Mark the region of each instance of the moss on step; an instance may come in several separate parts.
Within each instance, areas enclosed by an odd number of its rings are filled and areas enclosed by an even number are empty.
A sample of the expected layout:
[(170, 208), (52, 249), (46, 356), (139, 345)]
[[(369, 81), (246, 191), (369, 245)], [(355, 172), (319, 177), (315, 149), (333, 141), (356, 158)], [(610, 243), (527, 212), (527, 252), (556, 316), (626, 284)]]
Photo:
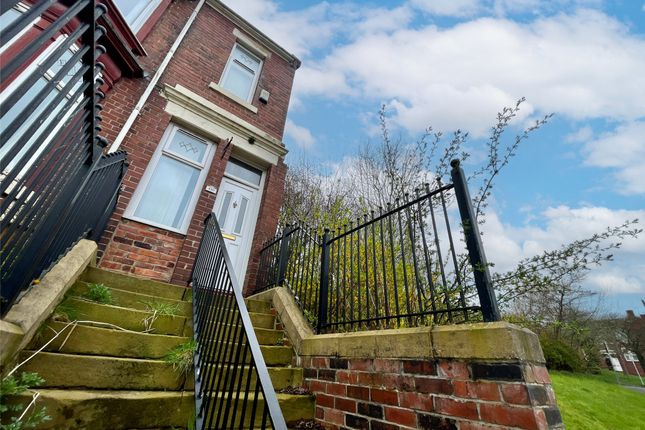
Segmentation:
[(249, 312), (262, 313), (270, 313), (271, 305), (269, 302), (257, 300), (249, 299), (245, 299), (246, 306)]
[(40, 336), (31, 342), (29, 349), (38, 349), (51, 339), (59, 331), (65, 329), (65, 333), (56, 339), (46, 347), (45, 351), (59, 351), (65, 353), (73, 353), (77, 354), (137, 358), (161, 359), (173, 349), (179, 345), (190, 340), (185, 337), (138, 333), (81, 325), (65, 328), (68, 324), (50, 321), (45, 324)]
[[(24, 370), (30, 372), (37, 372), (45, 381), (43, 388), (77, 388), (123, 390), (170, 390), (177, 391), (183, 388), (185, 378), (173, 371), (172, 366), (161, 360), (138, 359), (79, 355), (47, 352), (38, 354), (23, 366)], [(32, 353), (30, 351), (22, 351), (21, 356), (22, 360)]]
[[(112, 304), (122, 307), (140, 310), (146, 310), (149, 303), (154, 302), (166, 303), (177, 307), (177, 315), (190, 316), (192, 312), (192, 305), (190, 302), (170, 299), (120, 289), (117, 287), (110, 287), (113, 302)], [(71, 295), (86, 297), (90, 284), (86, 282), (80, 281), (75, 283), (70, 292)]]
[[(146, 329), (146, 325), (145, 320), (153, 315), (151, 312), (136, 310), (108, 305), (99, 304), (78, 299), (73, 297), (66, 300), (63, 305), (71, 307), (77, 311), (79, 320), (84, 320), (95, 321), (113, 324), (124, 329), (142, 332)], [(187, 318), (180, 316), (176, 316), (160, 315), (150, 324), (151, 332), (158, 334), (181, 335)]]
[[(155, 428), (184, 427), (194, 408), (194, 397), (193, 392), (135, 391), (60, 390), (56, 389), (37, 389), (40, 394), (39, 405), (45, 406), (52, 419), (38, 428), (44, 430), (55, 429), (78, 430), (122, 430), (136, 428), (146, 429)], [(9, 403), (31, 401), (31, 393), (9, 399)]]
[[(302, 381), (302, 369), (287, 367), (268, 367), (268, 372), (275, 390), (279, 390), (296, 385), (300, 385)], [(233, 370), (226, 367), (218, 367), (212, 370), (211, 377), (215, 386), (228, 386)], [(248, 372), (248, 365), (241, 368), (237, 368), (235, 375), (235, 381), (240, 380), (240, 371), (242, 384), (247, 384)], [(249, 382), (251, 390), (254, 390), (257, 382), (257, 374), (254, 369)], [(225, 376), (222, 379), (222, 370)]]
[(188, 289), (175, 285), (122, 274), (91, 267), (88, 267), (81, 276), (81, 280), (87, 282), (102, 283), (110, 287), (165, 298), (176, 300), (182, 300)]

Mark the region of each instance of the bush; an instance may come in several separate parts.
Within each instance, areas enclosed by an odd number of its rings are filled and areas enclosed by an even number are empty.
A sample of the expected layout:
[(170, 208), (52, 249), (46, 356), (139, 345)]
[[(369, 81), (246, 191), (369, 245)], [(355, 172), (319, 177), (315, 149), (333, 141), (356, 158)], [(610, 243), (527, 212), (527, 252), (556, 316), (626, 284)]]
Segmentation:
[(545, 358), (547, 368), (551, 370), (557, 370), (572, 371), (574, 372), (583, 370), (585, 367), (581, 358), (573, 348), (559, 340), (554, 340), (542, 337), (540, 340)]

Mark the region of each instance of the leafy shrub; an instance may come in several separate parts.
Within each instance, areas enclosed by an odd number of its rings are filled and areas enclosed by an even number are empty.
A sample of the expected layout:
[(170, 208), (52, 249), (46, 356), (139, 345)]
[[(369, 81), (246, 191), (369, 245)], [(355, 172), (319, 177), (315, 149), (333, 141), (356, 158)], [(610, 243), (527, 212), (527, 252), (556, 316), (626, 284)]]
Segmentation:
[[(14, 405), (7, 405), (4, 399), (6, 396), (17, 395), (27, 391), (31, 387), (41, 385), (44, 381), (38, 374), (34, 373), (23, 372), (19, 377), (9, 376), (3, 378), (0, 384), (0, 414), (3, 418), (3, 422), (0, 425), (0, 430), (19, 430), (36, 427), (40, 424), (51, 419), (47, 414), (44, 407), (37, 408), (32, 404), (26, 405), (22, 404)], [(33, 411), (29, 413), (28, 409), (33, 407)], [(8, 415), (12, 415), (9, 419)]]
[(550, 339), (544, 337), (540, 339), (545, 358), (547, 368), (551, 370), (580, 371), (584, 369), (583, 361), (578, 354), (573, 348), (561, 341)]

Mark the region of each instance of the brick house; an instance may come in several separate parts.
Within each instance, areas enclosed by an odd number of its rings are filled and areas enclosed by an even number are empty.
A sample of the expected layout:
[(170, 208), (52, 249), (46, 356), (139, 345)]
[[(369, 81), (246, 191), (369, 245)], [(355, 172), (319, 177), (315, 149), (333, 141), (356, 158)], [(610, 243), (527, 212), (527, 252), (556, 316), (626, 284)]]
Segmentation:
[(613, 338), (605, 342), (605, 347), (600, 352), (602, 359), (600, 365), (604, 368), (625, 373), (634, 376), (645, 376), (645, 372), (639, 358), (645, 353), (645, 314), (638, 315), (632, 310), (627, 310), (625, 319), (618, 322), (622, 326), (622, 330), (618, 330), (614, 333)]
[(188, 282), (206, 216), (214, 211), (217, 215), (240, 281), (247, 285), (257, 270), (257, 251), (261, 241), (275, 232), (286, 170), (284, 158), (287, 152), (282, 139), (294, 75), (301, 62), (219, 1), (211, 0), (205, 2), (158, 0), (137, 2), (105, 1), (109, 9), (117, 5), (121, 10), (119, 28), (130, 40), (130, 52), (106, 58), (103, 134), (112, 144), (109, 150), (127, 150), (130, 164), (118, 205), (109, 222), (100, 243), (100, 267), (182, 285)]

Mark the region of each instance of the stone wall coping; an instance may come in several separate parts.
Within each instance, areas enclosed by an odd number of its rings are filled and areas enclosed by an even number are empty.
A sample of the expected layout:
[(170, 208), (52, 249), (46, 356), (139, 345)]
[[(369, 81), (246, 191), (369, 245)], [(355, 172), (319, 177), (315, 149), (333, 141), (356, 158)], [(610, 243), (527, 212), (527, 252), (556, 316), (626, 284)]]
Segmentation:
[(72, 286), (88, 265), (95, 265), (97, 249), (97, 244), (93, 241), (82, 239), (40, 280), (40, 283), (30, 288), (12, 307), (6, 315), (0, 322), (0, 362), (3, 371), (10, 362), (15, 353), (26, 347), (38, 329), (62, 300), (68, 289)]
[(278, 287), (252, 296), (253, 299), (272, 302), (283, 324), (287, 335), (299, 356), (328, 356), (350, 358), (428, 359), (497, 360), (530, 362), (544, 365), (545, 361), (537, 335), (529, 330), (507, 322), (477, 323), (428, 327), (407, 328), (315, 335), (304, 318), (293, 297), (286, 288)]
[[(288, 151), (281, 141), (262, 130), (179, 84), (172, 86), (165, 84), (162, 91), (162, 95), (169, 102), (165, 108), (166, 112), (173, 116), (174, 121), (190, 128), (195, 128), (212, 138), (224, 139), (232, 137), (232, 144), (242, 150), (269, 164), (277, 164), (279, 158), (284, 157)], [(254, 143), (248, 143), (252, 136)]]

